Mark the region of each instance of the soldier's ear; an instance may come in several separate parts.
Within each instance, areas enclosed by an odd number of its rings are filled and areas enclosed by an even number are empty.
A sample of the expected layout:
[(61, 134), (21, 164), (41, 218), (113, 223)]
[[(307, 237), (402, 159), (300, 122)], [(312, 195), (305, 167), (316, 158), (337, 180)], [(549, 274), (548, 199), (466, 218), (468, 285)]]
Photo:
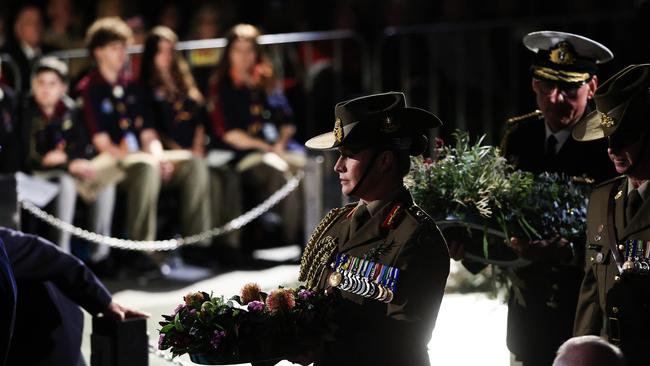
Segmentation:
[(598, 80), (597, 75), (593, 75), (591, 79), (588, 83), (589, 90), (588, 99), (592, 99), (593, 96), (597, 88), (598, 84)]
[(395, 164), (395, 153), (389, 150), (387, 150), (382, 152), (378, 159), (379, 165), (378, 164), (379, 172), (382, 173), (386, 173), (390, 171)]

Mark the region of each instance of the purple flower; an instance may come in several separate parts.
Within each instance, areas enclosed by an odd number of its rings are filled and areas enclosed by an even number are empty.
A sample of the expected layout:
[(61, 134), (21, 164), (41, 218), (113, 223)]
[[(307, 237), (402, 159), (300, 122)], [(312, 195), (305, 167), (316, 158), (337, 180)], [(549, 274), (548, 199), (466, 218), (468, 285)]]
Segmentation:
[(177, 314), (186, 307), (185, 306), (184, 304), (180, 304), (175, 308), (174, 313), (175, 316)]
[(224, 331), (215, 330), (211, 338), (210, 343), (214, 349), (218, 348), (222, 340), (226, 336), (226, 332)]
[(164, 344), (165, 334), (163, 333), (161, 333), (159, 337), (158, 344), (158, 348), (159, 350), (163, 350)]
[(264, 308), (264, 303), (260, 301), (252, 301), (250, 302), (249, 302), (247, 307), (248, 311), (253, 312), (261, 312)]
[(314, 294), (314, 291), (311, 291), (306, 289), (302, 289), (298, 294), (298, 297), (303, 300), (307, 300), (311, 298)]
[(193, 316), (196, 314), (197, 310), (195, 309), (191, 309), (189, 312), (190, 315)]

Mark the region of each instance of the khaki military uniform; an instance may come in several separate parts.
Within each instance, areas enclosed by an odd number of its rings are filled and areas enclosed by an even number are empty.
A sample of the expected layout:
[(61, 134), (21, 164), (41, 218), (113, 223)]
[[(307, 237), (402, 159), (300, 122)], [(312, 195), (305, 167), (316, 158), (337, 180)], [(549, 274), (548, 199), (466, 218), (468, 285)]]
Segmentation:
[[(301, 265), (301, 280), (307, 280), (307, 284), (320, 290), (325, 290), (335, 298), (337, 334), (316, 356), (315, 365), (429, 365), (427, 346), (432, 333), (449, 271), (449, 257), (446, 243), (436, 225), (428, 215), (413, 203), (410, 195), (406, 189), (401, 189), (391, 200), (369, 203), (370, 217), (352, 233), (351, 225), (356, 204), (348, 205), (330, 212), (315, 230), (305, 250)], [(386, 302), (345, 291), (330, 286), (328, 279), (333, 271), (331, 265), (339, 253), (362, 259), (371, 260), (400, 270), (392, 301)]]
[(619, 269), (624, 263), (624, 253), (620, 246), (627, 240), (633, 239), (650, 241), (650, 201), (646, 197), (637, 213), (627, 223), (625, 217), (625, 204), (628, 191), (628, 180), (623, 176), (599, 185), (590, 198), (587, 221), (587, 239), (585, 276), (581, 286), (574, 331), (575, 335), (595, 334), (603, 336), (611, 342), (621, 346), (629, 365), (648, 365), (646, 349), (650, 341), (650, 275), (621, 273)]

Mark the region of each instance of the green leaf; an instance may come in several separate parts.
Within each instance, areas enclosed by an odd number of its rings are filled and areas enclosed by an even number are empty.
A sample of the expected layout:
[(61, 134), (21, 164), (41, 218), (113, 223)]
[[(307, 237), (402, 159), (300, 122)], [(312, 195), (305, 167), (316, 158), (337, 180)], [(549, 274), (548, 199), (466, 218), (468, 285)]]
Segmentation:
[(161, 328), (159, 332), (162, 333), (166, 333), (170, 330), (175, 328), (175, 324), (170, 323)]
[(180, 313), (181, 312), (177, 313), (174, 319), (174, 323), (173, 323), (177, 331), (182, 332), (184, 329), (180, 319)]

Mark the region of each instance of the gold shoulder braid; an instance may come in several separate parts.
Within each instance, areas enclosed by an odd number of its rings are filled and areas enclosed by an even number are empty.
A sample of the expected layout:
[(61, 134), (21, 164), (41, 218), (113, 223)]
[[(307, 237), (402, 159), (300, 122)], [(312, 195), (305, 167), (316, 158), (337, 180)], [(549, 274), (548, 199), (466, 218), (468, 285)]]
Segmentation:
[(306, 286), (311, 289), (317, 287), (320, 275), (327, 265), (327, 262), (337, 248), (337, 243), (335, 239), (329, 236), (321, 240), (324, 233), (336, 222), (339, 217), (348, 213), (354, 206), (337, 208), (330, 211), (321, 221), (315, 229), (309, 239), (302, 256), (299, 275), (299, 281), (306, 282)]
[(542, 113), (539, 109), (534, 111), (523, 115), (513, 117), (506, 120), (506, 124), (509, 125), (515, 124), (517, 122), (535, 117), (538, 119), (542, 119), (543, 117)]

